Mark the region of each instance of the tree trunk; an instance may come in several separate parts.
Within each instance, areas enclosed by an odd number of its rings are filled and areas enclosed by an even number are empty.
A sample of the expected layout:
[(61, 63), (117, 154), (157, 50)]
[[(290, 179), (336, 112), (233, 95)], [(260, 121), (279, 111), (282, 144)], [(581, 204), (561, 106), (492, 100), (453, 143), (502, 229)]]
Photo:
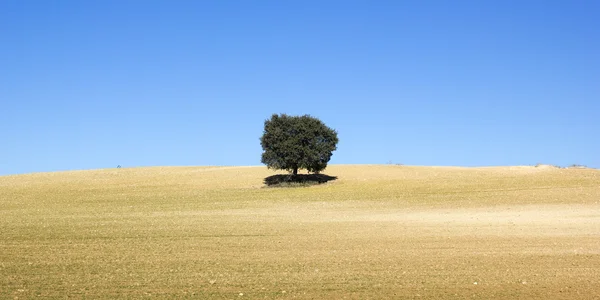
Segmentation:
[(293, 171), (293, 175), (297, 175), (298, 173), (298, 167), (294, 167)]

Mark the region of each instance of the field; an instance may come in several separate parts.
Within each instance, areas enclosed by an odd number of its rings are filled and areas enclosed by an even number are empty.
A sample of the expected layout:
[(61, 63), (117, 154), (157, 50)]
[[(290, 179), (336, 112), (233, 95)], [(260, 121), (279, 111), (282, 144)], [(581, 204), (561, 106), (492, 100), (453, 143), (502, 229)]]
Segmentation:
[(380, 165), (333, 165), (324, 172), (340, 179), (316, 186), (289, 188), (264, 188), (262, 179), (275, 173), (263, 167), (175, 167), (131, 168), (32, 174), (0, 177), (0, 298), (143, 298), (292, 299), (371, 299), (375, 298), (414, 299), (600, 299), (600, 171), (591, 169), (560, 169), (548, 166), (471, 168)]

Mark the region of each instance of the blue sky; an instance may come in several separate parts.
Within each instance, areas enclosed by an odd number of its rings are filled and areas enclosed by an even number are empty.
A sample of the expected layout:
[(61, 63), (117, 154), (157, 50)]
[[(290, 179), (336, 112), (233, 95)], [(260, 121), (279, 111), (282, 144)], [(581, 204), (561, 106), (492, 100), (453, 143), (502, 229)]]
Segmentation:
[(312, 114), (339, 132), (340, 143), (330, 162), (337, 164), (400, 163), (412, 165), (455, 165), (466, 166), (554, 164), (560, 165), (581, 164), (600, 168), (600, 3), (596, 1), (160, 1), (65, 1), (2, 0), (0, 6), (0, 175), (47, 171), (141, 166), (216, 165), (260, 165), (260, 143), (264, 120), (274, 113)]

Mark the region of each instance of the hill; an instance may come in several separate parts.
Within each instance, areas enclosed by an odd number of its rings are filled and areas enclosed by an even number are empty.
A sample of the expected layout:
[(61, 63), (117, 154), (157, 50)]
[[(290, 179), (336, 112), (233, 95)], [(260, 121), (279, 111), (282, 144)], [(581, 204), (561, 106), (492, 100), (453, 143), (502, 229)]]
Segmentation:
[(320, 185), (295, 188), (266, 188), (262, 180), (275, 173), (263, 167), (171, 167), (131, 168), (0, 176), (0, 298), (64, 297), (117, 298), (165, 297), (232, 298), (505, 298), (599, 298), (600, 290), (595, 283), (600, 276), (600, 171), (594, 169), (539, 167), (494, 167), (478, 168), (377, 165), (332, 165), (324, 172), (339, 179)]

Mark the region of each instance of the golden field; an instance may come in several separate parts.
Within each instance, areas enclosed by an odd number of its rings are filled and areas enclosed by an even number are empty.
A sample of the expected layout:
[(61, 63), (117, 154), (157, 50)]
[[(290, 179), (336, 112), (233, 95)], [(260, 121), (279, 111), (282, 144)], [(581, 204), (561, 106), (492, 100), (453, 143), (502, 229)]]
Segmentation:
[(600, 299), (600, 171), (593, 169), (562, 169), (546, 166), (468, 168), (379, 165), (332, 165), (324, 173), (340, 178), (318, 186), (287, 188), (265, 188), (262, 179), (275, 173), (264, 167), (170, 167), (132, 168), (29, 174), (0, 177), (0, 299), (59, 298), (116, 298), (321, 299)]

